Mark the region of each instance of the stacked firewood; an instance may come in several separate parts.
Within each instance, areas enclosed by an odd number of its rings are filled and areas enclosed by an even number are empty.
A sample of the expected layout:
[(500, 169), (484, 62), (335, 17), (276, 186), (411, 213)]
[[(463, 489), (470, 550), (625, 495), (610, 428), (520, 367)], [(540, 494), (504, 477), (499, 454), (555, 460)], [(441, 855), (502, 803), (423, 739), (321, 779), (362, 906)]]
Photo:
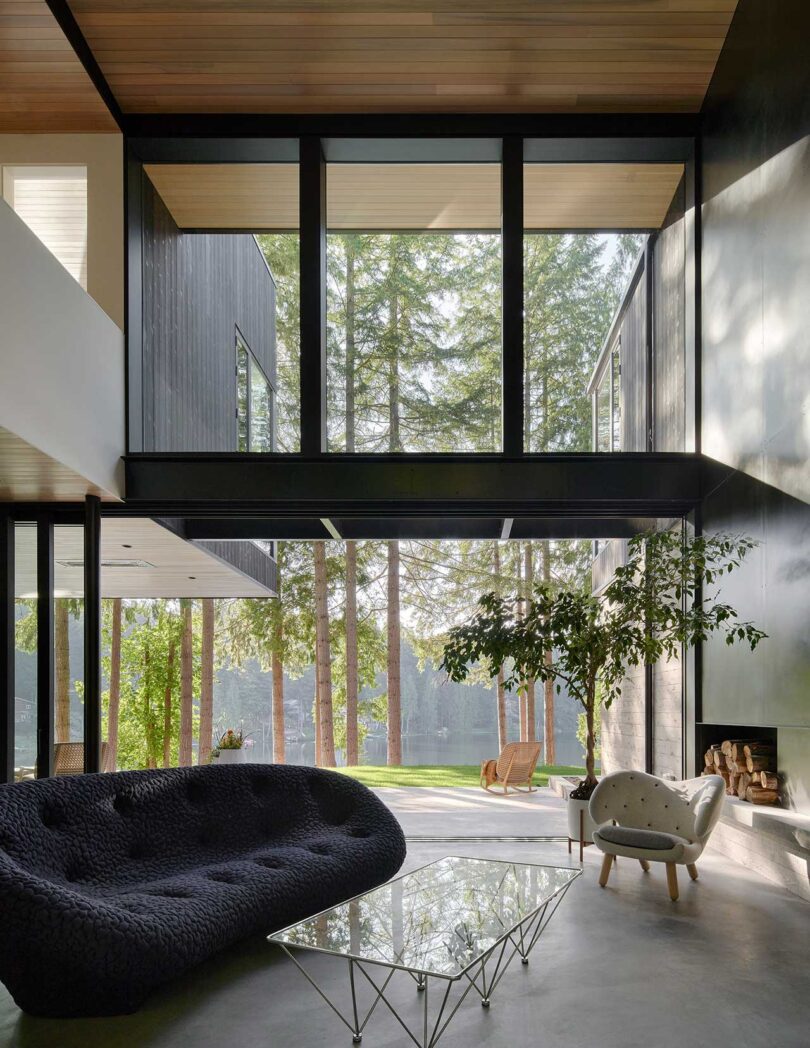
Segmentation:
[(727, 794), (754, 804), (765, 805), (776, 804), (779, 800), (779, 780), (775, 769), (776, 752), (773, 744), (756, 740), (726, 740), (709, 748), (704, 755), (705, 766), (702, 775), (720, 775), (725, 781)]

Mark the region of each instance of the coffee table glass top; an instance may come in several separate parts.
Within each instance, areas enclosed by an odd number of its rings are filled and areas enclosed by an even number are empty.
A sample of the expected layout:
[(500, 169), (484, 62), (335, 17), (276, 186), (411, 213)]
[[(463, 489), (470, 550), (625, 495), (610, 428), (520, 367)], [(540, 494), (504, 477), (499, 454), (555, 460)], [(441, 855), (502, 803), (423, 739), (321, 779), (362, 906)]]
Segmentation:
[(449, 856), (400, 877), (358, 897), (268, 936), (269, 941), (292, 947), (304, 948), (452, 979), (490, 952), (496, 944), (558, 895), (581, 873), (578, 869)]

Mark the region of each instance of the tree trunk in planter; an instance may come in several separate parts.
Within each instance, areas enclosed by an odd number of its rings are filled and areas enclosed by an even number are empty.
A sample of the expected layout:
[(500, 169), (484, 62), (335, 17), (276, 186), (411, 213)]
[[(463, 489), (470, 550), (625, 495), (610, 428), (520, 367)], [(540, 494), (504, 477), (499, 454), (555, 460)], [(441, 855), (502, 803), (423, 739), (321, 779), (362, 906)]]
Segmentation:
[(121, 651), (122, 629), (122, 598), (113, 598), (111, 613), (112, 618), (111, 626), (110, 670), (108, 714), (107, 721), (107, 771), (115, 771), (117, 766), (117, 753), (119, 724), (120, 702)]
[(54, 644), (55, 710), (54, 741), (56, 744), (70, 742), (70, 662), (69, 639), (69, 604), (67, 599), (54, 599)]
[(347, 541), (345, 549), (346, 563), (346, 720), (346, 762), (348, 766), (358, 765), (359, 760), (358, 719), (358, 659), (357, 636), (357, 549), (355, 541)]
[(181, 602), (183, 628), (181, 642), (181, 688), (180, 727), (178, 761), (178, 766), (190, 766), (192, 762), (193, 716), (193, 685), (192, 600), (185, 597)]
[(586, 715), (586, 780), (590, 782), (595, 782), (595, 761), (594, 757), (595, 743), (594, 717), (595, 693), (595, 684), (592, 684), (589, 690), (588, 703), (585, 711)]
[(401, 724), (401, 665), (400, 636), (400, 558), (398, 541), (388, 541), (387, 605), (387, 763), (391, 766), (399, 766), (402, 762)]
[(200, 708), (198, 746), (198, 762), (201, 766), (209, 761), (212, 744), (213, 722), (214, 648), (214, 604), (212, 598), (202, 598), (202, 626)]
[(336, 762), (335, 755), (332, 698), (327, 579), (325, 542), (317, 540), (314, 544), (315, 576), (316, 625), (316, 659), (318, 690), (318, 722), (320, 726), (320, 738), (321, 760), (325, 766), (334, 767)]

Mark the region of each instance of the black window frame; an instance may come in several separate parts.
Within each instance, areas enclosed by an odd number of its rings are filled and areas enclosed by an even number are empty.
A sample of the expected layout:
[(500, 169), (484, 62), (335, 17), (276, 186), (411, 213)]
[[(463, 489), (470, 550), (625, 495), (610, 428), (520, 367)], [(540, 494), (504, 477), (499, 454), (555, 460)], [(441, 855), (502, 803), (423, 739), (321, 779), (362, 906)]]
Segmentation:
[[(234, 345), (235, 349), (235, 391), (236, 451), (252, 454), (264, 454), (276, 451), (276, 389), (259, 362), (239, 327), (235, 325)], [(254, 434), (252, 396), (253, 378), (255, 371), (259, 374), (266, 385), (268, 397), (270, 448), (264, 450), (254, 451), (252, 447)], [(242, 421), (240, 410), (240, 392), (239, 388), (240, 374), (239, 356), (243, 350), (246, 356), (247, 364), (246, 370), (245, 418), (246, 447), (240, 448)]]

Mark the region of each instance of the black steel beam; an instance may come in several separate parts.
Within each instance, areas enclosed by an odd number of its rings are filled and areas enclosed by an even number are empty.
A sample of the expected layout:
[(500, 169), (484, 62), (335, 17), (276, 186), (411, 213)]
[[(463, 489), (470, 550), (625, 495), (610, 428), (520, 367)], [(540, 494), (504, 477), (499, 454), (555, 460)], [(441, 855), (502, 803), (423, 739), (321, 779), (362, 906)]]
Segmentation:
[(495, 114), (421, 113), (336, 114), (125, 114), (127, 135), (142, 137), (268, 137), (291, 138), (302, 136), (360, 138), (446, 137), (453, 138), (520, 136), (534, 138), (619, 138), (623, 139), (694, 138), (700, 131), (700, 119), (698, 114), (630, 113), (601, 114), (563, 113), (552, 114), (534, 113)]
[(97, 772), (102, 770), (101, 765), (101, 603), (100, 556), (101, 530), (100, 499), (96, 496), (88, 495), (85, 502), (84, 544), (84, 772)]
[(125, 119), (119, 104), (103, 73), (66, 0), (46, 0), (47, 5), (108, 109), (121, 130), (125, 130), (124, 123)]
[(300, 303), (300, 383), (301, 453), (315, 456), (326, 449), (326, 218), (326, 168), (320, 137), (306, 136), (300, 141), (299, 198)]
[(234, 516), (329, 517), (403, 516), (624, 517), (682, 516), (700, 502), (703, 485), (701, 457), (678, 453), (553, 454), (512, 458), (497, 455), (303, 456), (231, 454), (153, 454), (130, 455), (125, 459), (127, 502), (124, 506), (105, 506), (105, 513), (126, 515), (134, 510), (153, 516), (218, 516), (224, 511)]
[(2, 513), (0, 517), (0, 782), (12, 782), (14, 777), (15, 711), (15, 551), (14, 545), (15, 533), (14, 520), (10, 513)]
[(37, 777), (47, 777), (53, 774), (54, 752), (54, 546), (54, 527), (52, 518), (44, 514), (37, 522), (37, 763)]
[[(427, 516), (421, 517), (375, 516), (334, 518), (333, 523), (343, 540), (438, 539), (500, 539), (504, 520), (496, 516), (487, 517)], [(183, 522), (182, 536), (193, 541), (216, 540), (238, 541), (247, 539), (296, 540), (330, 539), (319, 517), (224, 517), (191, 518)], [(645, 518), (599, 517), (579, 518), (518, 518), (513, 522), (510, 537), (517, 539), (562, 539), (627, 538), (654, 527), (656, 520)]]
[(524, 270), (523, 247), (524, 208), (523, 193), (523, 139), (515, 136), (504, 138), (501, 170), (502, 250), (502, 413), (502, 446), (505, 454), (518, 457), (524, 450), (524, 325), (523, 321), (524, 299)]

